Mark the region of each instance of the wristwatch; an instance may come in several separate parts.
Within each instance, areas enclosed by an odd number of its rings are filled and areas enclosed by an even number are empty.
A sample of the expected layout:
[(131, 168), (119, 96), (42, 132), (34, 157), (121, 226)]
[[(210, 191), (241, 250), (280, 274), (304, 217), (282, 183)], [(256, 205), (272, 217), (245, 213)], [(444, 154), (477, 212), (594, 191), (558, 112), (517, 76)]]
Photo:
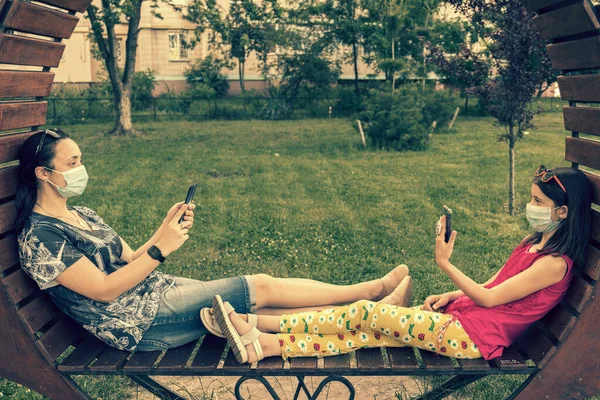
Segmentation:
[(152, 245), (147, 251), (150, 257), (162, 263), (163, 262), (165, 261), (165, 258), (162, 253), (160, 249), (154, 245)]

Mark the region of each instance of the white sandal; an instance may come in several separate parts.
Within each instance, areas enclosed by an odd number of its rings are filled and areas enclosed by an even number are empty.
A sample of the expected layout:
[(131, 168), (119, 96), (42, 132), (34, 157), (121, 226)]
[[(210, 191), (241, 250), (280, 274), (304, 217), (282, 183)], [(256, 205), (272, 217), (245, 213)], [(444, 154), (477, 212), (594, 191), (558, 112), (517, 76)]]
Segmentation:
[(252, 327), (247, 333), (241, 336), (234, 327), (229, 317), (229, 313), (227, 312), (227, 308), (219, 295), (216, 295), (213, 300), (213, 308), (215, 319), (220, 329), (226, 336), (230, 347), (237, 361), (242, 364), (248, 362), (248, 354), (245, 346), (252, 343), (259, 362), (261, 360), (265, 357), (259, 341), (259, 337), (261, 333), (256, 327)]
[[(203, 324), (210, 333), (216, 336), (221, 338), (225, 338), (217, 323), (216, 323), (212, 309), (208, 307), (206, 307), (200, 310), (200, 318)], [(254, 327), (258, 327), (258, 315), (254, 314), (247, 314), (248, 321), (247, 322)], [(224, 302), (225, 309), (228, 315), (230, 313), (234, 310), (229, 302)]]

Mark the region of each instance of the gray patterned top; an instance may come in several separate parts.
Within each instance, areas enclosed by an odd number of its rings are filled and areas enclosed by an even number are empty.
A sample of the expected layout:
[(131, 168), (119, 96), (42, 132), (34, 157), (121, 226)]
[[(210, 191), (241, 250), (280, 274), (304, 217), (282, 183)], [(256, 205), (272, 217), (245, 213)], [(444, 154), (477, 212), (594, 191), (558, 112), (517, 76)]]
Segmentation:
[(55, 278), (82, 257), (86, 257), (95, 264), (98, 269), (107, 275), (126, 265), (125, 261), (120, 258), (122, 253), (122, 243), (117, 233), (111, 228), (93, 211), (84, 207), (69, 207), (80, 215), (90, 226), (91, 230), (81, 229), (55, 218), (33, 212), (18, 238), (21, 266), (30, 277), (35, 280), (42, 290), (46, 290), (55, 304), (64, 312), (97, 337), (109, 345), (119, 349), (133, 351), (145, 332), (150, 326), (158, 310), (162, 294), (174, 284), (174, 277), (155, 270), (141, 283), (124, 293), (111, 303), (105, 303), (93, 300), (68, 289), (56, 282)]

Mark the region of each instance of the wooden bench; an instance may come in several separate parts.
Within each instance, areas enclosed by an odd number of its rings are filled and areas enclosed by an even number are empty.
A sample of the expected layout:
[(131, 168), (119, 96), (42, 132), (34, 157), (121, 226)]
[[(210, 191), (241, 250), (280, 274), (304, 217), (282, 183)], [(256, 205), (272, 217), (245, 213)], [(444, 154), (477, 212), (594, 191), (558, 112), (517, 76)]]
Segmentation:
[[(355, 395), (352, 386), (343, 376), (402, 376), (453, 375), (443, 385), (420, 397), (430, 399), (443, 398), (450, 392), (488, 375), (509, 374), (528, 374), (528, 379), (509, 397), (521, 399), (559, 398), (580, 399), (600, 394), (600, 361), (595, 323), (600, 315), (600, 287), (596, 284), (600, 274), (600, 211), (593, 211), (594, 231), (585, 267), (577, 270), (575, 279), (564, 301), (524, 335), (502, 357), (489, 362), (482, 360), (454, 360), (428, 352), (404, 348), (359, 350), (355, 354), (323, 359), (294, 359), (286, 366), (280, 358), (270, 358), (252, 366), (238, 364), (225, 346), (225, 341), (209, 335), (197, 342), (165, 352), (141, 352), (131, 354), (108, 347), (76, 325), (60, 311), (20, 268), (15, 233), (11, 230), (15, 215), (14, 196), (17, 177), (16, 154), (23, 141), (45, 124), (47, 105), (43, 98), (49, 95), (53, 80), (50, 68), (58, 66), (64, 47), (60, 40), (69, 38), (78, 20), (76, 13), (85, 10), (91, 0), (38, 0), (53, 8), (20, 0), (0, 0), (0, 65), (0, 100), (0, 155), (0, 376), (22, 384), (53, 399), (83, 399), (88, 398), (72, 379), (71, 375), (126, 375), (161, 398), (176, 399), (181, 398), (156, 382), (151, 376), (166, 375), (241, 376), (236, 387), (236, 396), (241, 399), (240, 386), (245, 380), (254, 379), (264, 383), (274, 398), (279, 398), (264, 376), (294, 376), (298, 378), (297, 396), (302, 392), (314, 399), (327, 383), (336, 380), (347, 385), (352, 399)], [(578, 106), (578, 103), (600, 103), (600, 75), (569, 76), (570, 71), (600, 68), (600, 26), (594, 9), (588, 1), (565, 1), (532, 0), (524, 2), (530, 11), (538, 12), (535, 22), (545, 37), (552, 42), (548, 47), (554, 66), (565, 74), (559, 80), (562, 98), (570, 101), (564, 110), (565, 128), (573, 133), (566, 140), (565, 158), (576, 166), (580, 164), (600, 171), (600, 142), (580, 137), (580, 132), (600, 136), (600, 108)], [(305, 376), (327, 376), (312, 395), (304, 383)], [(600, 176), (590, 173), (595, 189), (594, 203), (600, 204)], [(10, 65), (35, 66), (38, 71), (18, 71)]]

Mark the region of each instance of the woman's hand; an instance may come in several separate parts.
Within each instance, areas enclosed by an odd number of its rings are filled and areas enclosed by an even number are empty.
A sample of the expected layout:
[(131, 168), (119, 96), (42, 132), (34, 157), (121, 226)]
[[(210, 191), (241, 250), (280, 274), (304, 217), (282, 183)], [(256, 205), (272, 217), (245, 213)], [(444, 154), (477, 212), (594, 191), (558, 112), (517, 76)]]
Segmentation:
[[(191, 220), (185, 220), (179, 223), (179, 219), (186, 213), (187, 216), (188, 208), (194, 204), (188, 204), (178, 203), (174, 207), (180, 205), (177, 211), (167, 223), (163, 227), (163, 231), (161, 237), (156, 244), (157, 246), (165, 257), (182, 246), (189, 237), (188, 233), (193, 223), (193, 211), (191, 216)], [(171, 213), (172, 208), (168, 213)]]
[(438, 311), (442, 308), (444, 308), (447, 304), (453, 300), (450, 293), (446, 293), (439, 295), (432, 295), (427, 297), (424, 301), (422, 309), (428, 311)]
[(455, 240), (457, 232), (453, 230), (448, 243), (444, 241), (446, 230), (446, 217), (442, 216), (438, 222), (438, 229), (436, 229), (437, 234), (436, 239), (436, 248), (435, 257), (437, 265), (441, 268), (449, 264), (449, 260), (452, 254)]
[[(163, 221), (162, 226), (166, 225), (172, 220), (174, 216), (179, 210), (184, 203), (185, 202), (178, 202), (171, 207), (168, 212), (164, 220)], [(193, 202), (189, 204), (188, 203), (188, 207), (185, 213), (184, 220), (187, 221), (191, 221), (193, 226), (194, 214), (193, 210), (196, 206)]]

